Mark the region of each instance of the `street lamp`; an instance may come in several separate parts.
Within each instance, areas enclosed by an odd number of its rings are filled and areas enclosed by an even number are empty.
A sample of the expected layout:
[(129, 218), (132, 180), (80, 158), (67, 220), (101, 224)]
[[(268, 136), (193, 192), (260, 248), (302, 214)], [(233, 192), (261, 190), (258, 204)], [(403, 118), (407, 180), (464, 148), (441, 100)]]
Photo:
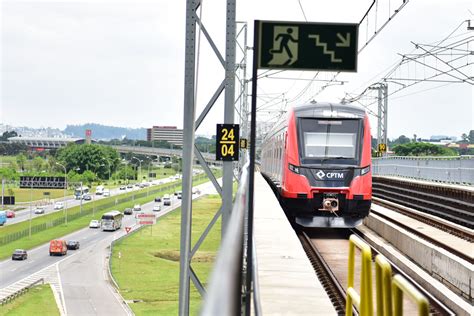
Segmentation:
[(66, 197), (67, 183), (67, 171), (65, 166), (57, 162), (55, 163), (63, 168), (64, 168), (65, 179), (64, 194), (64, 201), (63, 212), (65, 215), (65, 223), (67, 226), (67, 201)]
[(141, 170), (141, 164), (142, 160), (141, 160), (136, 157), (132, 157), (132, 159), (136, 159), (139, 163), (139, 171), (137, 177), (137, 181), (138, 179), (138, 175), (140, 174)]
[[(109, 161), (105, 158), (101, 159), (106, 162), (107, 162), (108, 166), (109, 175), (109, 179), (108, 179), (110, 182), (111, 174), (111, 165)], [(102, 165), (100, 166), (104, 166), (106, 165)]]

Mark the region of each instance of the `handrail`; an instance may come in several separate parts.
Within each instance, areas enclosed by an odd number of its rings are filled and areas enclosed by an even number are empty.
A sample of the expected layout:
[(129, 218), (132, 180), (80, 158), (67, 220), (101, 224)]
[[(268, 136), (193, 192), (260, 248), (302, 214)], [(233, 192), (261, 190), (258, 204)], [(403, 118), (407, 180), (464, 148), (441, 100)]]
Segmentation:
[(429, 304), (427, 299), (412, 285), (405, 279), (400, 275), (395, 275), (392, 280), (393, 304), (394, 316), (403, 316), (403, 293), (408, 294), (415, 302), (418, 306), (418, 316), (429, 316)]
[(254, 311), (254, 315), (257, 316), (263, 315), (262, 312), (260, 301), (260, 292), (258, 278), (258, 266), (256, 248), (255, 244), (255, 240), (253, 237), (252, 243), (253, 251), (252, 261), (253, 269), (252, 267), (253, 289), (253, 295)]
[(2, 306), (8, 303), (14, 299), (28, 291), (31, 288), (39, 283), (45, 284), (44, 283), (44, 278), (41, 278), (31, 283), (30, 284), (25, 286), (22, 288), (18, 289), (18, 290), (2, 299), (0, 299), (0, 305)]
[(390, 263), (381, 255), (377, 255), (375, 260), (376, 264), (376, 296), (377, 316), (392, 316), (392, 296), (391, 287), (392, 269)]
[(235, 199), (232, 211), (231, 217), (226, 228), (226, 233), (223, 238), (218, 254), (214, 268), (212, 272), (208, 289), (205, 297), (204, 304), (201, 315), (241, 315), (242, 274), (244, 246), (244, 220), (247, 207), (248, 192), (247, 191), (249, 175), (249, 162), (248, 161), (242, 169), (238, 190)]
[[(351, 316), (353, 315), (352, 307), (355, 305), (361, 316), (373, 316), (372, 282), (371, 257), (371, 248), (363, 241), (355, 235), (351, 235), (349, 241), (349, 253), (348, 276), (348, 283), (346, 303), (346, 315)], [(355, 260), (355, 249), (357, 246), (361, 251), (361, 262), (362, 264), (361, 275), (360, 296), (354, 288)]]

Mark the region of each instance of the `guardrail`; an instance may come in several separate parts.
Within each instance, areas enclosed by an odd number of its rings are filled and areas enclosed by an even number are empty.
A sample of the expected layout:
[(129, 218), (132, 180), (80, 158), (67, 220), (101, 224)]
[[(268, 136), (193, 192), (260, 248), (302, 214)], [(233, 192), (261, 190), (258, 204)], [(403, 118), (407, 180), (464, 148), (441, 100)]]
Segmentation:
[(25, 293), (31, 288), (35, 286), (40, 283), (43, 284), (44, 284), (44, 278), (40, 278), (40, 279), (18, 290), (11, 294), (0, 300), (0, 305), (2, 306), (10, 302), (19, 296)]
[(395, 176), (404, 177), (422, 180), (433, 181), (457, 184), (465, 184), (470, 185), (474, 184), (474, 156), (438, 157), (424, 157), (402, 156), (393, 156), (389, 157), (374, 158), (372, 162), (373, 164), (373, 174), (383, 176)]
[[(242, 300), (246, 293), (243, 292), (242, 280), (246, 280), (244, 271), (247, 267), (244, 266), (245, 259), (243, 255), (245, 250), (245, 244), (248, 247), (254, 247), (253, 242), (246, 242), (244, 238), (245, 222), (245, 218), (248, 211), (248, 198), (249, 162), (242, 169), (239, 185), (226, 233), (221, 243), (214, 268), (212, 272), (208, 289), (205, 299), (201, 315), (241, 315), (242, 307)], [(259, 304), (258, 285), (254, 281), (253, 288), (246, 291), (253, 291), (254, 311), (254, 315), (260, 315), (261, 308)], [(253, 269), (252, 277), (255, 281), (256, 275), (256, 259), (252, 261)], [(251, 302), (245, 302), (245, 304), (251, 304)]]

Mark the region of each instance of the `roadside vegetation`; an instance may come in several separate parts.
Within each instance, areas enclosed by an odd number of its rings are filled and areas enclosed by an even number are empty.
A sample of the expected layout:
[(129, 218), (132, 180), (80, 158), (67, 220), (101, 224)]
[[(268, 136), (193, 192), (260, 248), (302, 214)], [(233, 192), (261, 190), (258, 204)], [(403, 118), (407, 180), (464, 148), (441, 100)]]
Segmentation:
[(37, 315), (47, 315), (49, 316), (60, 315), (60, 312), (55, 302), (55, 299), (51, 288), (49, 284), (44, 284), (32, 288), (26, 293), (13, 300), (13, 301), (5, 305), (0, 308), (0, 316)]
[[(127, 300), (137, 300), (136, 304), (131, 302), (130, 306), (136, 315), (178, 315), (180, 255), (180, 230), (181, 210), (177, 209), (163, 217), (159, 218), (153, 227), (146, 227), (116, 242), (113, 248), (112, 259), (112, 273), (119, 286), (121, 295)], [(219, 219), (192, 260), (192, 265), (201, 282), (206, 285), (212, 269), (220, 242), (221, 228), (221, 223)], [(222, 201), (218, 195), (203, 197), (193, 203), (192, 232), (192, 245), (194, 245), (220, 206)], [(202, 297), (191, 283), (190, 315), (197, 315), (201, 306)]]

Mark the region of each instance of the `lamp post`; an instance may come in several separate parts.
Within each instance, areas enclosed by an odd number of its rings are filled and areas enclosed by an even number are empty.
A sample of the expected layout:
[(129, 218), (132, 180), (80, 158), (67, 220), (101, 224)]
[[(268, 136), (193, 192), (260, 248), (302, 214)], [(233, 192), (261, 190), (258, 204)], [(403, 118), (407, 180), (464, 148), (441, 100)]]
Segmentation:
[(105, 158), (101, 159), (106, 162), (107, 162), (108, 166), (109, 179), (108, 179), (110, 182), (111, 174), (111, 165), (109, 161)]
[(63, 214), (65, 214), (65, 223), (67, 226), (67, 201), (66, 197), (67, 183), (67, 171), (65, 166), (57, 162), (55, 163), (63, 168), (64, 168), (65, 180), (64, 195), (64, 199)]
[(139, 170), (137, 175), (137, 179), (138, 181), (138, 177), (141, 171), (141, 164), (142, 160), (141, 160), (136, 157), (132, 157), (132, 159), (136, 159), (139, 163)]

